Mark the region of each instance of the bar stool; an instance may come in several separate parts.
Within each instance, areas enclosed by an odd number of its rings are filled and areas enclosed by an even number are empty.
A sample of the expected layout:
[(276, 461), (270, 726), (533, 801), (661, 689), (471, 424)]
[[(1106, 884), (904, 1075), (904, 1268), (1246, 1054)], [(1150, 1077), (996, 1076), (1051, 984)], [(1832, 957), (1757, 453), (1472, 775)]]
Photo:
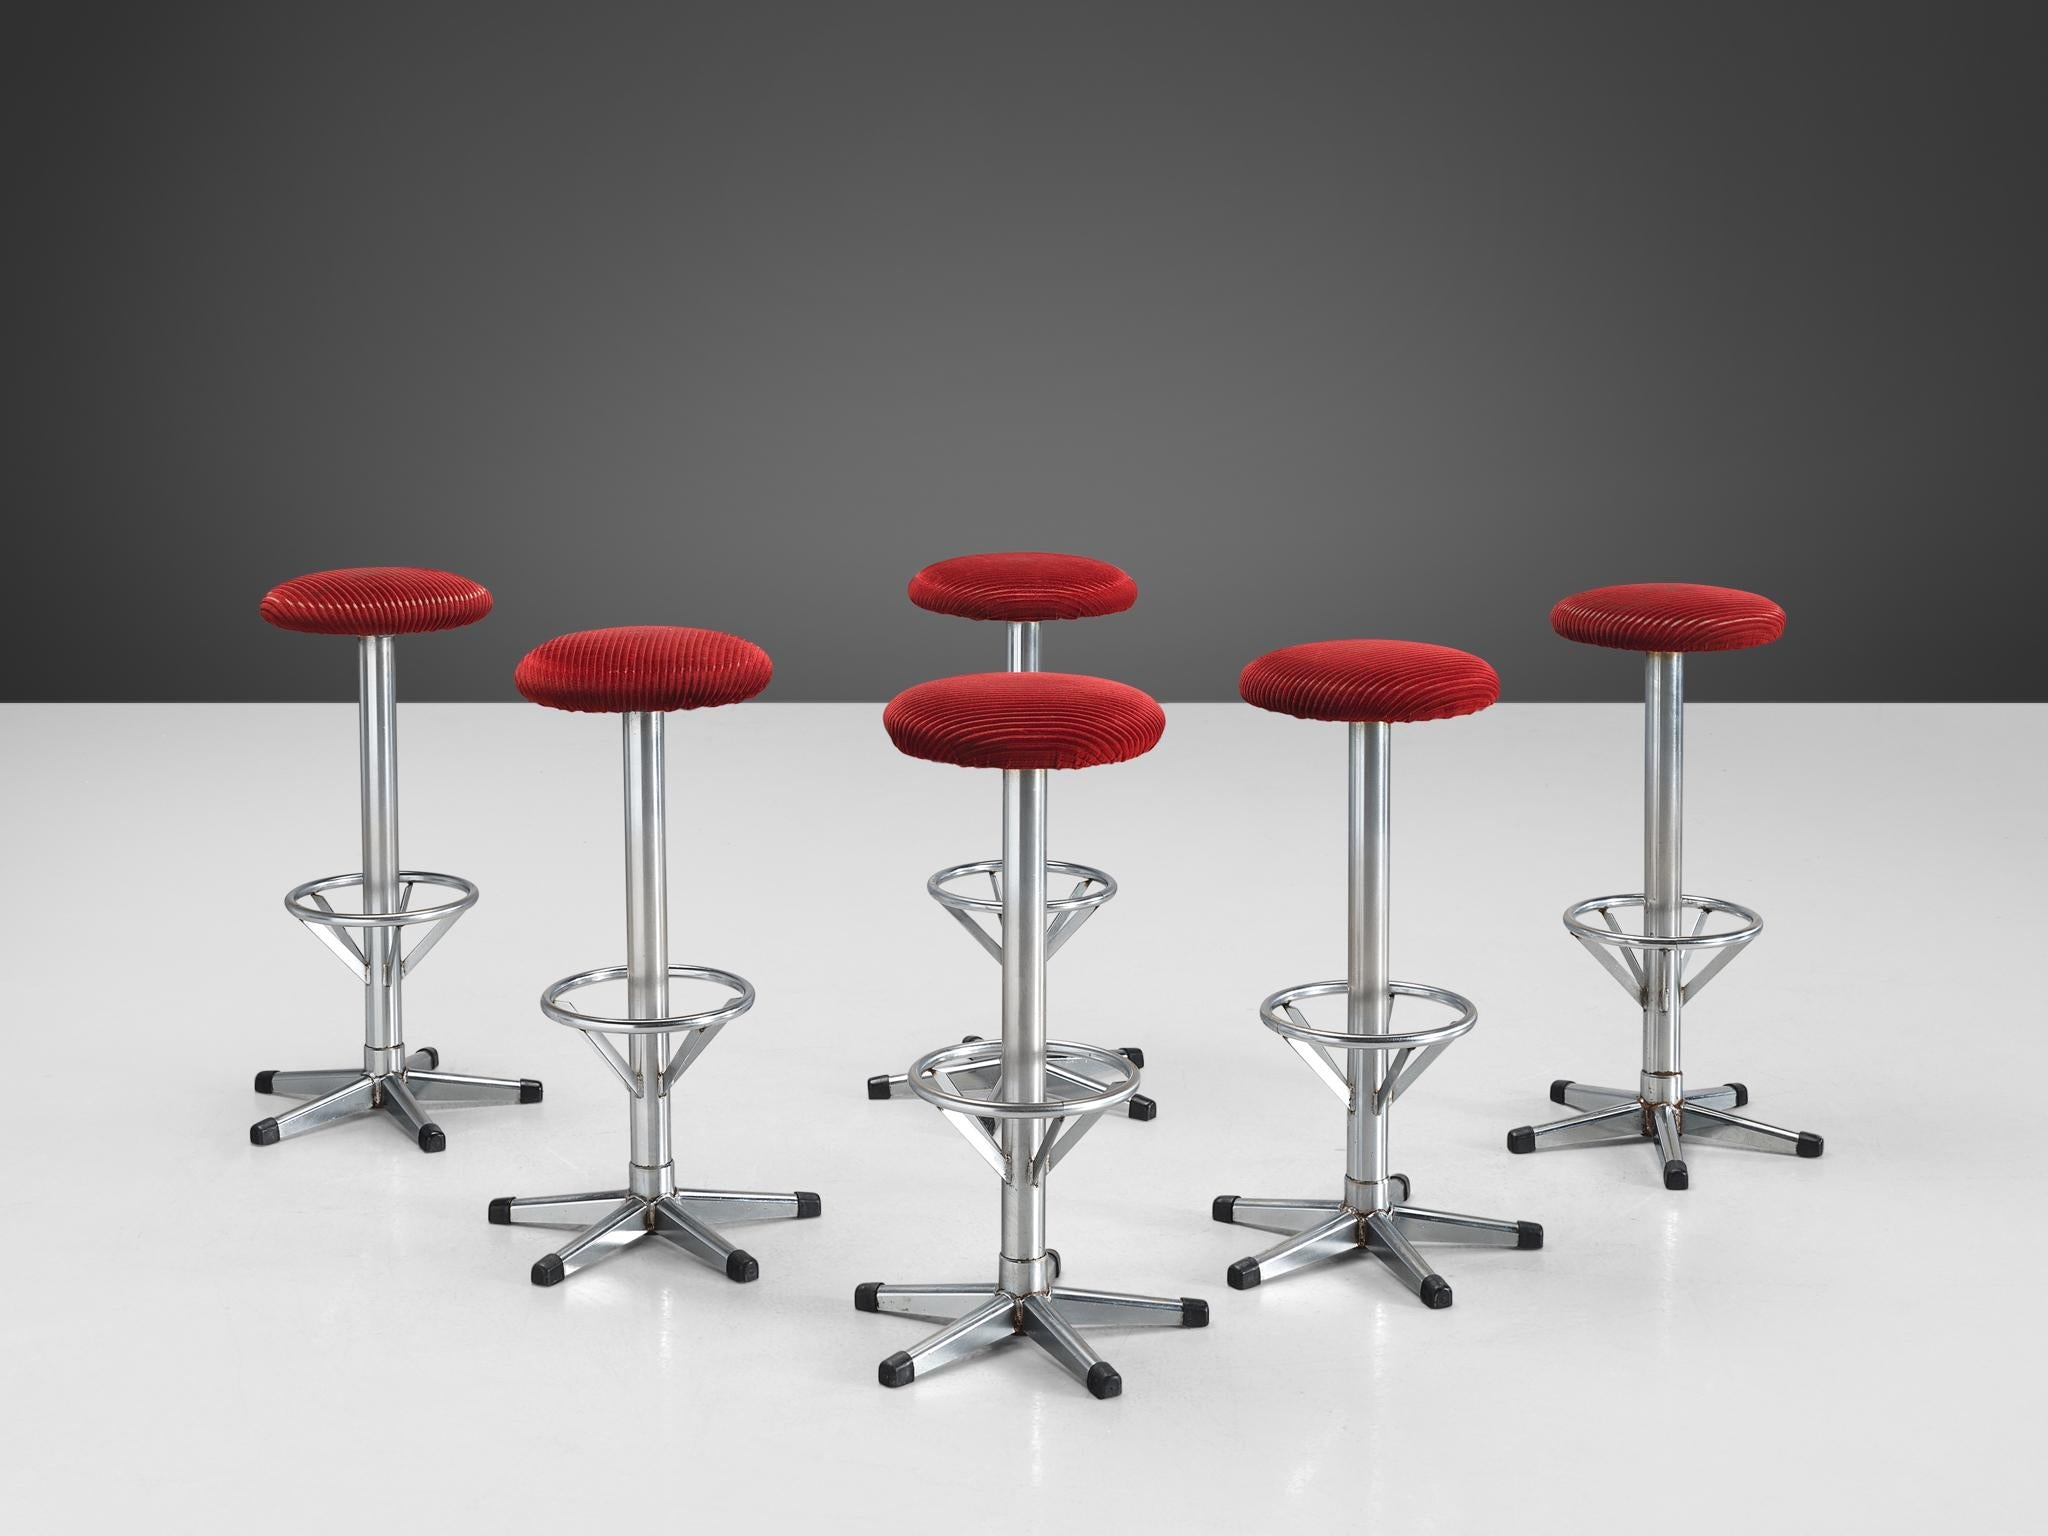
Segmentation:
[[(1041, 622), (1104, 616), (1130, 610), (1139, 594), (1134, 580), (1117, 566), (1087, 557), (1047, 552), (1006, 552), (955, 557), (923, 568), (908, 583), (909, 601), (930, 612), (1006, 625), (1006, 667), (1009, 672), (1039, 672)], [(951, 866), (930, 876), (928, 892), (994, 960), (1002, 959), (1000, 935), (983, 924), (987, 918), (1000, 927), (1003, 861), (995, 857)], [(1100, 868), (1048, 859), (1048, 875), (1075, 883), (1065, 896), (1048, 896), (1048, 961), (1099, 908), (1117, 894), (1117, 883)], [(874, 1100), (914, 1098), (903, 1073), (869, 1077), (868, 1096)], [(1146, 1122), (1156, 1118), (1156, 1104), (1147, 1096), (1134, 1094), (1122, 1108), (1128, 1118)], [(1123, 1047), (1137, 1066), (1145, 1065), (1141, 1048)], [(1051, 1067), (1056, 1081), (1063, 1069)], [(978, 893), (985, 881), (989, 894)]]
[(925, 1054), (905, 1074), (915, 1096), (938, 1108), (1002, 1180), (1000, 1248), (995, 1283), (861, 1284), (855, 1291), (856, 1309), (939, 1319), (947, 1325), (916, 1346), (885, 1358), (877, 1372), (882, 1385), (896, 1388), (989, 1344), (1020, 1334), (1041, 1346), (1098, 1399), (1118, 1396), (1122, 1378), (1080, 1336), (1082, 1326), (1207, 1325), (1207, 1304), (1199, 1299), (1146, 1297), (1058, 1286), (1059, 1258), (1046, 1244), (1046, 1183), (1051, 1172), (1102, 1114), (1126, 1104), (1139, 1086), (1139, 1069), (1126, 1052), (1046, 1039), (1045, 971), (1048, 952), (1046, 828), (1047, 773), (1126, 761), (1150, 751), (1164, 731), (1164, 714), (1149, 696), (1117, 682), (1065, 674), (1012, 672), (951, 678), (920, 684), (894, 698), (883, 717), (896, 748), (910, 756), (964, 767), (1001, 769), (1003, 775), (1002, 1024), (1000, 1041), (966, 1041)]
[[(727, 1025), (752, 1009), (756, 992), (744, 978), (722, 969), (668, 963), (664, 713), (740, 702), (760, 694), (773, 676), (767, 653), (739, 637), (701, 629), (649, 626), (574, 632), (531, 650), (515, 671), (517, 691), (537, 705), (573, 712), (621, 715), (624, 773), (627, 962), (566, 976), (543, 991), (540, 1007), (546, 1018), (579, 1031), (630, 1093), (628, 1187), (593, 1193), (493, 1199), (487, 1211), (490, 1223), (582, 1229), (577, 1236), (532, 1265), (532, 1284), (549, 1287), (598, 1260), (652, 1236), (721, 1270), (736, 1283), (758, 1279), (759, 1263), (710, 1224), (820, 1215), (820, 1197), (806, 1190), (785, 1194), (678, 1188), (674, 1176), (670, 1106), (673, 1086)], [(625, 983), (627, 1011), (623, 1017), (586, 1011), (569, 998), (592, 986)], [(704, 984), (729, 995), (697, 1011), (671, 1012), (671, 985)]]
[[(1214, 1220), (1290, 1234), (1283, 1243), (1230, 1265), (1226, 1281), (1241, 1290), (1358, 1249), (1374, 1255), (1433, 1310), (1452, 1305), (1452, 1289), (1414, 1246), (1423, 1241), (1524, 1249), (1543, 1247), (1543, 1228), (1536, 1223), (1465, 1216), (1413, 1205), (1410, 1179), (1389, 1171), (1389, 1111), (1451, 1043), (1474, 1028), (1478, 1012), (1467, 999), (1439, 987), (1389, 980), (1391, 724), (1451, 718), (1484, 710), (1498, 699), (1498, 677), (1482, 659), (1447, 647), (1403, 641), (1341, 640), (1293, 646), (1264, 655), (1243, 669), (1239, 693), (1250, 705), (1305, 719), (1349, 724), (1349, 953), (1346, 979), (1288, 987), (1263, 1001), (1259, 1016), (1347, 1107), (1347, 1158), (1342, 1194), (1338, 1199), (1252, 1199), (1219, 1195), (1211, 1206)], [(1406, 1030), (1392, 1028), (1395, 1005), (1405, 998), (1449, 1012), (1450, 1021)], [(1301, 1005), (1326, 996), (1346, 999), (1343, 1028), (1314, 1025)]]
[[(360, 1114), (381, 1111), (426, 1153), (445, 1150), (445, 1133), (426, 1114), (427, 1105), (540, 1103), (543, 1084), (531, 1079), (475, 1077), (439, 1071), (439, 1053), (431, 1046), (408, 1052), (403, 1038), (402, 985), (458, 918), (479, 899), (476, 884), (453, 875), (401, 868), (398, 849), (395, 636), (463, 627), (483, 619), (493, 608), (489, 591), (464, 577), (432, 569), (379, 567), (328, 571), (295, 578), (272, 589), (261, 602), (261, 617), (278, 628), (303, 633), (356, 636), (358, 643), (362, 871), (300, 884), (285, 896), (285, 909), (330, 949), (364, 988), (364, 1048), (361, 1068), (256, 1073), (255, 1092), (305, 1097), (308, 1102), (250, 1126), (250, 1143), (265, 1147)], [(357, 910), (338, 910), (331, 898), (344, 891), (358, 893)], [(414, 894), (423, 887), (446, 898), (415, 905)]]
[[(1684, 894), (1682, 878), (1683, 666), (1686, 653), (1746, 649), (1774, 642), (1783, 632), (1785, 616), (1778, 604), (1751, 592), (1707, 586), (1657, 583), (1598, 588), (1566, 598), (1551, 611), (1552, 628), (1562, 637), (1579, 643), (1646, 653), (1644, 891), (1582, 900), (1565, 910), (1564, 926), (1642, 1008), (1642, 1064), (1637, 1088), (1606, 1088), (1560, 1079), (1551, 1084), (1551, 1100), (1584, 1113), (1507, 1132), (1507, 1149), (1514, 1154), (1564, 1146), (1652, 1141), (1669, 1191), (1688, 1188), (1687, 1138), (1818, 1159), (1825, 1148), (1821, 1135), (1787, 1130), (1729, 1113), (1748, 1104), (1748, 1089), (1740, 1082), (1687, 1091), (1679, 1064), (1682, 1008), (1762, 932), (1762, 918), (1732, 901)], [(1640, 911), (1641, 931), (1626, 930), (1615, 913)]]

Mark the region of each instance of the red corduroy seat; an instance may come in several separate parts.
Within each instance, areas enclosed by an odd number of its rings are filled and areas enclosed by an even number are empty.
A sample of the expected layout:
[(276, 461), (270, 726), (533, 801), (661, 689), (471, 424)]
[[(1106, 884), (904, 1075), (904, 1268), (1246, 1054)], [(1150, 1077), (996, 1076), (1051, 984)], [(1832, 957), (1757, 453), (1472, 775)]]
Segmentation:
[(1141, 756), (1158, 744), (1166, 721), (1161, 707), (1143, 691), (1118, 682), (1075, 674), (1005, 672), (952, 677), (919, 684), (899, 694), (885, 709), (882, 722), (899, 750), (913, 757), (965, 767), (1011, 769), (1075, 769), (1120, 762)]
[(371, 567), (320, 572), (297, 577), (270, 589), (260, 604), (261, 617), (274, 626), (293, 631), (324, 634), (371, 635), (419, 633), (463, 627), (483, 619), (492, 610), (493, 598), (485, 587), (467, 578), (440, 570), (402, 567)]
[(515, 671), (515, 687), (528, 700), (548, 707), (579, 712), (663, 712), (736, 703), (756, 696), (768, 686), (774, 669), (767, 653), (743, 638), (715, 631), (675, 626), (636, 626), (577, 632), (548, 641), (525, 655)]
[(1092, 558), (1058, 553), (1016, 552), (969, 555), (941, 561), (918, 572), (909, 582), (908, 595), (913, 604), (930, 611), (970, 619), (1027, 622), (1104, 616), (1130, 609), (1138, 598), (1136, 582), (1118, 567)]
[(1480, 711), (1498, 701), (1499, 685), (1495, 670), (1481, 658), (1452, 648), (1411, 641), (1358, 639), (1306, 643), (1271, 652), (1250, 663), (1240, 675), (1240, 694), (1245, 701), (1262, 708), (1307, 719), (1350, 722), (1411, 722), (1448, 718)]
[(1702, 652), (1744, 649), (1774, 642), (1783, 634), (1785, 611), (1770, 599), (1743, 590), (1679, 583), (1650, 583), (1597, 588), (1565, 598), (1552, 609), (1551, 624), (1559, 636), (1582, 643), (1641, 652)]

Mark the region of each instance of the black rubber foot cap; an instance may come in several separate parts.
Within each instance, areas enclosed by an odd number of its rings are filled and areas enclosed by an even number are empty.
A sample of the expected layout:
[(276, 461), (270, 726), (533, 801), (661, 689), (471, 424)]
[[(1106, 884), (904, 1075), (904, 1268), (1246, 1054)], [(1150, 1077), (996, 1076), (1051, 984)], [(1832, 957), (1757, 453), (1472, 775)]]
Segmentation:
[(878, 1370), (878, 1380), (883, 1387), (894, 1388), (909, 1384), (914, 1378), (914, 1363), (907, 1353), (897, 1352), (880, 1363)]
[(511, 1225), (511, 1209), (513, 1197), (499, 1197), (491, 1200), (488, 1207), (488, 1219), (491, 1224)]
[(878, 1075), (867, 1078), (867, 1094), (870, 1100), (886, 1100), (891, 1098), (891, 1085), (889, 1075)]
[(1097, 1361), (1090, 1368), (1086, 1381), (1087, 1389), (1097, 1399), (1110, 1399), (1120, 1396), (1122, 1386), (1120, 1374), (1106, 1361)]
[(1685, 1161), (1673, 1159), (1665, 1162), (1663, 1169), (1664, 1186), (1668, 1190), (1686, 1190), (1689, 1186), (1689, 1173)]
[(1207, 1301), (1199, 1298), (1182, 1297), (1181, 1301), (1182, 1315), (1181, 1324), (1182, 1328), (1205, 1328), (1209, 1322), (1209, 1309)]
[(752, 1282), (758, 1279), (759, 1273), (758, 1261), (744, 1250), (734, 1250), (728, 1257), (725, 1264), (725, 1273), (730, 1280), (740, 1283)]
[(426, 1065), (427, 1070), (435, 1070), (439, 1068), (441, 1059), (437, 1047), (420, 1047), (418, 1054), (424, 1054), (428, 1059)]
[(532, 1266), (530, 1278), (535, 1286), (546, 1287), (558, 1284), (567, 1276), (562, 1262), (558, 1255), (550, 1254), (540, 1259)]
[(1563, 1079), (1553, 1080), (1550, 1086), (1550, 1097), (1553, 1102), (1563, 1106), (1567, 1104), (1566, 1092), (1575, 1080)]
[(1140, 1121), (1150, 1121), (1155, 1119), (1157, 1114), (1157, 1106), (1155, 1101), (1149, 1097), (1141, 1094), (1132, 1097), (1128, 1102), (1128, 1110), (1129, 1118)]
[(530, 1104), (543, 1102), (543, 1085), (540, 1081), (521, 1079), (520, 1084), (520, 1092), (519, 1103)]
[(1215, 1197), (1212, 1201), (1212, 1220), (1228, 1224), (1234, 1222), (1234, 1206), (1239, 1197), (1235, 1195)]
[(1532, 1153), (1535, 1149), (1534, 1127), (1524, 1126), (1512, 1129), (1507, 1133), (1506, 1142), (1508, 1152), (1517, 1154)]
[(1734, 1107), (1738, 1108), (1745, 1107), (1749, 1101), (1749, 1092), (1745, 1084), (1737, 1082), (1732, 1082), (1726, 1085), (1734, 1091)]
[(1142, 1048), (1133, 1046), (1121, 1047), (1121, 1054), (1132, 1063), (1132, 1065), (1141, 1069), (1145, 1066), (1145, 1056)]
[(445, 1134), (439, 1126), (430, 1122), (421, 1126), (417, 1138), (419, 1147), (423, 1152), (437, 1153), (445, 1150), (446, 1144)]
[(1824, 1138), (1819, 1134), (1807, 1132), (1799, 1132), (1797, 1144), (1797, 1156), (1804, 1158), (1817, 1158), (1823, 1155), (1824, 1147)]
[(251, 1125), (248, 1138), (253, 1146), (265, 1146), (277, 1144), (281, 1139), (276, 1118), (267, 1118)]
[(1245, 1290), (1256, 1287), (1261, 1279), (1259, 1265), (1255, 1259), (1247, 1258), (1232, 1263), (1227, 1270), (1226, 1278), (1229, 1286), (1234, 1289)]
[(870, 1313), (879, 1312), (878, 1292), (884, 1282), (866, 1282), (856, 1286), (853, 1300), (857, 1311)]
[(1442, 1309), (1450, 1307), (1453, 1301), (1452, 1287), (1439, 1275), (1432, 1274), (1424, 1278), (1419, 1291), (1420, 1298), (1425, 1306), (1431, 1309)]
[(1544, 1243), (1544, 1230), (1540, 1223), (1517, 1221), (1518, 1248), (1526, 1250), (1543, 1248)]
[(254, 1092), (267, 1095), (273, 1092), (272, 1084), (276, 1074), (274, 1070), (268, 1070), (255, 1073), (254, 1084)]
[(820, 1216), (822, 1208), (820, 1196), (813, 1192), (796, 1191), (796, 1217), (801, 1220)]
[(978, 1043), (982, 1041), (984, 1037), (971, 1034), (963, 1037), (961, 1043)]

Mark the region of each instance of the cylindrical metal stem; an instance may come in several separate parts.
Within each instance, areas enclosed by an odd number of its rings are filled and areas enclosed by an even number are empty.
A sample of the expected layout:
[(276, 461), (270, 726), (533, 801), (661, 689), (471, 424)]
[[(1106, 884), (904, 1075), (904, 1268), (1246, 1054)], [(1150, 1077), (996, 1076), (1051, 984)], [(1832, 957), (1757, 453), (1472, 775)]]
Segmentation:
[[(395, 643), (393, 635), (363, 636), (359, 642), (359, 728), (363, 911), (388, 914), (396, 909), (400, 865), (398, 842), (399, 813), (395, 721)], [(399, 1070), (403, 1040), (399, 930), (375, 925), (364, 930), (364, 949), (368, 962), (365, 995), (365, 1065), (373, 1074)]]
[(1007, 624), (1006, 647), (1006, 670), (1034, 672), (1040, 670), (1039, 655), (1040, 626), (1037, 621), (1013, 622)]
[[(638, 1020), (665, 1017), (668, 1010), (668, 930), (666, 904), (665, 772), (663, 716), (649, 712), (628, 712), (622, 716), (627, 932), (628, 1017)], [(632, 1189), (643, 1196), (666, 1194), (673, 1189), (668, 1104), (662, 1080), (668, 1054), (668, 1035), (634, 1035), (628, 1043), (628, 1062), (641, 1090), (630, 1105)]]
[[(1384, 1034), (1390, 1027), (1390, 726), (1384, 722), (1360, 722), (1350, 725), (1349, 762), (1347, 1031), (1360, 1034)], [(1346, 1202), (1359, 1210), (1384, 1210), (1392, 1204), (1387, 1185), (1388, 1137), (1386, 1113), (1374, 1110), (1373, 1099), (1382, 1053), (1354, 1051), (1347, 1053), (1351, 1087), (1348, 1113)]]
[[(1683, 757), (1683, 656), (1677, 653), (1650, 653), (1646, 659), (1644, 860), (1645, 934), (1654, 937), (1677, 937), (1683, 934), (1682, 819)], [(1681, 996), (1679, 956), (1671, 950), (1646, 950), (1643, 1034), (1643, 1092), (1651, 1102), (1676, 1101), (1681, 1094), (1680, 1067)]]
[[(1002, 1100), (1013, 1104), (1043, 1101), (1046, 1089), (1046, 830), (1047, 770), (1039, 769), (1004, 771), (1002, 959)], [(1050, 1279), (1045, 1240), (1045, 1198), (1043, 1184), (1030, 1178), (1029, 1168), (1045, 1125), (1037, 1120), (999, 1121), (1002, 1151), (1009, 1170), (1002, 1192), (1002, 1242), (1000, 1270), (1005, 1288), (1017, 1292), (1044, 1290)]]

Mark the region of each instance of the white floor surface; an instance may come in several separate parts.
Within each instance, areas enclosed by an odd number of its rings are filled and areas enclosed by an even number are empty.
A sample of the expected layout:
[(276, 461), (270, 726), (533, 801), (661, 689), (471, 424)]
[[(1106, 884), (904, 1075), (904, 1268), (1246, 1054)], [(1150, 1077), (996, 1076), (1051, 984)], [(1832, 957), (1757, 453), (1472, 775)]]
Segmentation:
[(679, 1176), (701, 1185), (820, 1191), (823, 1219), (739, 1228), (762, 1273), (746, 1286), (650, 1245), (542, 1291), (527, 1276), (553, 1234), (487, 1224), (488, 1199), (622, 1184), (626, 1098), (584, 1043), (537, 1012), (545, 982), (624, 957), (617, 723), (514, 705), (400, 705), (404, 862), (474, 878), (484, 894), (407, 987), (408, 1044), (438, 1046), (446, 1069), (544, 1078), (541, 1106), (439, 1111), (449, 1148), (429, 1157), (371, 1118), (259, 1150), (245, 1128), (287, 1102), (251, 1093), (253, 1072), (359, 1060), (360, 990), (278, 904), (289, 885), (358, 866), (352, 706), (13, 706), (0, 710), (10, 1082), (0, 1135), (8, 1261), (0, 1288), (0, 1523), (15, 1531), (411, 1530), (1114, 1531), (2013, 1531), (2038, 1528), (2044, 1163), (2031, 1084), (2048, 1078), (2041, 992), (2048, 708), (1696, 705), (1688, 723), (1687, 887), (1761, 910), (1768, 929), (1687, 1013), (1689, 1082), (1746, 1081), (1752, 1116), (1827, 1136), (1818, 1162), (1695, 1146), (1690, 1192), (1666, 1193), (1647, 1147), (1507, 1155), (1508, 1127), (1556, 1117), (1549, 1081), (1632, 1082), (1640, 1028), (1630, 1003), (1559, 926), (1569, 900), (1640, 886), (1640, 706), (1516, 706), (1394, 732), (1395, 974), (1470, 994), (1482, 1018), (1397, 1107), (1393, 1153), (1426, 1204), (1543, 1223), (1542, 1252), (1437, 1249), (1456, 1304), (1432, 1313), (1367, 1258), (1233, 1293), (1224, 1268), (1272, 1239), (1210, 1220), (1212, 1195), (1335, 1195), (1343, 1168), (1341, 1107), (1255, 1018), (1264, 993), (1343, 970), (1344, 731), (1226, 705), (1172, 706), (1162, 748), (1137, 764), (1054, 776), (1051, 852), (1110, 869), (1123, 889), (1051, 966), (1054, 1037), (1145, 1047), (1155, 1123), (1105, 1122), (1053, 1176), (1049, 1226), (1073, 1285), (1207, 1297), (1211, 1327), (1091, 1335), (1124, 1375), (1123, 1397), (1099, 1403), (1022, 1342), (887, 1392), (874, 1367), (930, 1326), (853, 1310), (855, 1283), (993, 1278), (996, 1181), (935, 1111), (865, 1099), (864, 1079), (998, 1020), (998, 970), (923, 893), (931, 869), (999, 852), (999, 778), (899, 758), (870, 706), (753, 705), (670, 719), (672, 958), (741, 971), (761, 995), (679, 1088)]

